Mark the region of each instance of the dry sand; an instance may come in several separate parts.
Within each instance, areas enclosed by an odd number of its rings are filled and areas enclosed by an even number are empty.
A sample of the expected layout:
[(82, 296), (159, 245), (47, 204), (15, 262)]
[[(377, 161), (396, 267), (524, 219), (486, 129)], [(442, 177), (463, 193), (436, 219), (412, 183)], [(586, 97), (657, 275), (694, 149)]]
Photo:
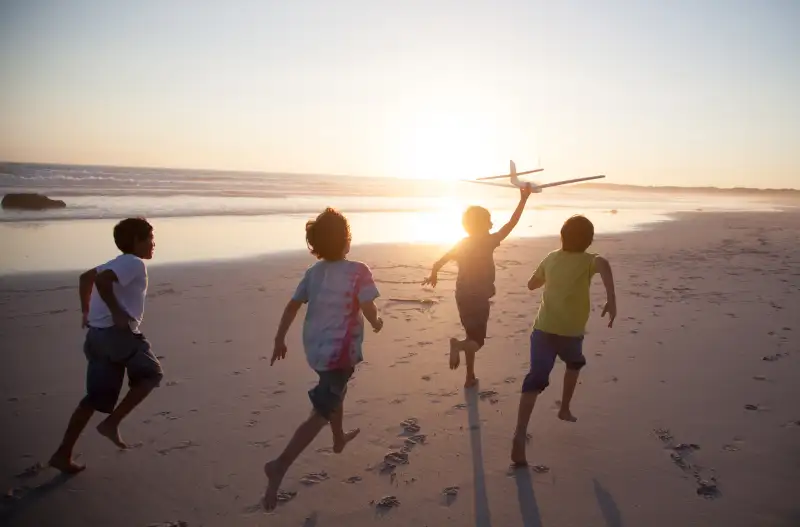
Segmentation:
[[(478, 358), (479, 391), (463, 392), (463, 369), (452, 373), (447, 366), (448, 337), (459, 334), (451, 274), (444, 274), (437, 292), (419, 287), (440, 247), (387, 246), (359, 248), (351, 256), (371, 264), (381, 289), (385, 331), (366, 337), (365, 362), (357, 371), (347, 398), (345, 427), (360, 426), (363, 432), (342, 455), (331, 454), (329, 433), (323, 432), (289, 472), (282, 489), (297, 495), (269, 515), (259, 505), (265, 484), (262, 463), (278, 454), (310, 409), (306, 393), (316, 377), (306, 365), (299, 339), (300, 319), (290, 334), (288, 360), (269, 367), (272, 337), (285, 302), (312, 257), (297, 255), (203, 266), (153, 268), (144, 329), (167, 371), (163, 385), (122, 425), (123, 436), (137, 447), (121, 453), (89, 427), (76, 448), (89, 469), (71, 480), (36, 465), (48, 460), (83, 389), (84, 362), (75, 275), (0, 278), (1, 334), (4, 363), (0, 399), (3, 497), (0, 522), (16, 526), (144, 526), (181, 520), (189, 526), (444, 526), (798, 526), (800, 515), (800, 213), (696, 214), (637, 233), (599, 237), (594, 249), (610, 258), (616, 275), (620, 312), (616, 326), (609, 330), (598, 316), (604, 294), (598, 278), (593, 289), (594, 309), (584, 349), (588, 360), (572, 408), (580, 420), (573, 425), (556, 419), (563, 364), (556, 367), (550, 388), (542, 395), (532, 418), (528, 460), (539, 469), (509, 470), (509, 450), (520, 384), (528, 368), (528, 334), (540, 297), (524, 288), (530, 272), (556, 240), (510, 240), (497, 251), (498, 286), (487, 345)], [(426, 436), (392, 472), (379, 470), (386, 453), (401, 450), (409, 433)], [(385, 496), (395, 496), (400, 505), (388, 509), (375, 506)], [(401, 422), (413, 416), (421, 429), (404, 432)]]

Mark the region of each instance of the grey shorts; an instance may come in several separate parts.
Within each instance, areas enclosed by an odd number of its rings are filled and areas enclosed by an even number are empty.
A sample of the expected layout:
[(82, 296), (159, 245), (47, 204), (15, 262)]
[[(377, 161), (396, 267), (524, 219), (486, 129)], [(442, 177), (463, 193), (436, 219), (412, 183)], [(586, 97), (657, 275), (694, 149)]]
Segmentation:
[(315, 412), (322, 416), (327, 420), (330, 420), (331, 415), (342, 403), (347, 390), (347, 384), (354, 372), (353, 368), (346, 369), (323, 371), (317, 371), (319, 378), (318, 384), (308, 392)]
[(87, 359), (86, 394), (80, 405), (104, 413), (111, 413), (116, 405), (123, 385), (125, 373), (127, 372), (130, 387), (144, 383), (159, 384), (163, 376), (161, 365), (153, 353), (149, 342), (143, 335), (134, 333), (129, 330), (113, 327), (109, 328), (91, 328), (87, 331), (84, 347), (84, 353)]

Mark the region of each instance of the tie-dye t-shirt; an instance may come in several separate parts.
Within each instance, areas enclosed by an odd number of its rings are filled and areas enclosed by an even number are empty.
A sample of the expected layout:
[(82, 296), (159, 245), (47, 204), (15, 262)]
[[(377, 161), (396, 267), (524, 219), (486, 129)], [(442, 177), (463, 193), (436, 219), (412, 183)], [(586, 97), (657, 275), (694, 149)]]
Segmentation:
[(303, 342), (308, 363), (314, 370), (321, 371), (351, 368), (363, 360), (362, 345), (364, 334), (364, 320), (360, 310), (360, 302), (367, 302), (378, 298), (379, 294), (368, 266), (360, 262), (344, 260), (331, 262), (323, 260), (308, 268), (292, 299), (308, 304), (303, 330)]

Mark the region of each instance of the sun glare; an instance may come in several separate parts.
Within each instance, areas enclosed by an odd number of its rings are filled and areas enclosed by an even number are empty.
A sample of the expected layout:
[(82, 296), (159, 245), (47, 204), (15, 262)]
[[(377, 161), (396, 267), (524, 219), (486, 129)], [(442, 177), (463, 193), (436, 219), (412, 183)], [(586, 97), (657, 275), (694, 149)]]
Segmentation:
[(412, 117), (402, 132), (402, 138), (398, 143), (398, 155), (405, 177), (425, 179), (452, 180), (471, 178), (494, 174), (502, 169), (505, 157), (500, 146), (503, 140), (503, 136), (492, 121), (478, 114), (431, 112)]

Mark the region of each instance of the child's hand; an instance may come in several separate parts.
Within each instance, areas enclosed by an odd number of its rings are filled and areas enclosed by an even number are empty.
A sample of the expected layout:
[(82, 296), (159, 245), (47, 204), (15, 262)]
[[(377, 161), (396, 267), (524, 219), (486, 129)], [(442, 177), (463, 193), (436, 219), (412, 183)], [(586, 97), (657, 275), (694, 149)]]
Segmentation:
[(375, 324), (373, 326), (373, 331), (376, 333), (380, 332), (383, 327), (384, 323), (383, 319), (379, 316)]
[(116, 327), (122, 329), (130, 329), (130, 323), (133, 319), (126, 312), (122, 311), (119, 311), (112, 313), (112, 319)]
[(276, 361), (284, 359), (288, 351), (285, 342), (281, 341), (276, 341), (275, 344), (272, 358), (271, 359), (270, 366), (272, 366)]
[(432, 273), (429, 277), (423, 280), (422, 284), (423, 286), (428, 285), (429, 285), (434, 288), (435, 288), (438, 282), (438, 278), (437, 274)]
[(601, 317), (604, 317), (607, 313), (609, 316), (609, 320), (608, 327), (612, 328), (615, 319), (617, 315), (616, 299), (612, 299), (607, 301), (602, 312)]
[(82, 313), (82, 319), (81, 328), (84, 329), (88, 327), (88, 313)]
[(520, 199), (522, 200), (526, 200), (529, 198), (533, 191), (532, 187), (530, 183), (526, 183), (523, 187), (520, 188)]

